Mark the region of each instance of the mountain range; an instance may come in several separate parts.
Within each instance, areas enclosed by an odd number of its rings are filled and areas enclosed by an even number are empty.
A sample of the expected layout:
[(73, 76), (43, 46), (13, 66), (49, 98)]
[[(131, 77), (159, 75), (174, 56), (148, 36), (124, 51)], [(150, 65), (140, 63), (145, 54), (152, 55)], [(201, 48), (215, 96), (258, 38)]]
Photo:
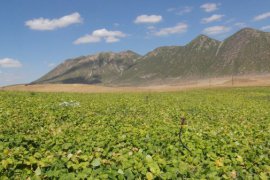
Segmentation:
[(103, 52), (93, 55), (83, 56), (65, 61), (36, 81), (31, 84), (58, 83), (79, 83), (86, 84), (119, 85), (136, 85), (163, 84), (171, 82), (178, 82), (192, 80), (226, 76), (270, 73), (270, 33), (248, 28), (244, 28), (222, 41), (215, 40), (205, 35), (200, 35), (184, 46), (169, 46), (157, 48), (143, 56), (129, 50), (117, 53), (111, 52)]

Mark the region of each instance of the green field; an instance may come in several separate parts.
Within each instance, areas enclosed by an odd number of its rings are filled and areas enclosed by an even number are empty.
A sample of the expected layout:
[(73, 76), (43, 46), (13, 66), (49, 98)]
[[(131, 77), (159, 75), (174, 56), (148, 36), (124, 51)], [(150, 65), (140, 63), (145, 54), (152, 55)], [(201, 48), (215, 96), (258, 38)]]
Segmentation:
[[(24, 179), (76, 179), (182, 179), (188, 178), (200, 179), (268, 179), (270, 175), (270, 88), (235, 88), (229, 89), (194, 90), (169, 93), (116, 93), (98, 94), (52, 93), (0, 92), (0, 179), (7, 179), (11, 178)], [(182, 136), (183, 143), (190, 149), (191, 153), (180, 143), (179, 137), (180, 117), (185, 117), (187, 121)]]

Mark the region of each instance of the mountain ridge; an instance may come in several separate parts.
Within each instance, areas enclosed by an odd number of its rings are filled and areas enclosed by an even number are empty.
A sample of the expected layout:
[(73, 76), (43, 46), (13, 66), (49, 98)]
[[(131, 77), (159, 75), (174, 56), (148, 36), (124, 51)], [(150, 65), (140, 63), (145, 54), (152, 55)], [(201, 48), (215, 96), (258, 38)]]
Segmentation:
[(130, 85), (149, 84), (161, 81), (166, 83), (166, 80), (173, 79), (183, 80), (194, 79), (199, 79), (229, 75), (270, 72), (270, 33), (250, 28), (243, 28), (223, 41), (219, 41), (202, 34), (196, 37), (184, 46), (165, 46), (156, 48), (144, 55), (140, 55), (130, 50), (119, 52), (101, 52), (93, 55), (83, 56), (77, 58), (66, 60), (54, 69), (39, 79), (33, 82), (33, 84), (48, 83), (76, 83), (93, 84), (116, 85)]

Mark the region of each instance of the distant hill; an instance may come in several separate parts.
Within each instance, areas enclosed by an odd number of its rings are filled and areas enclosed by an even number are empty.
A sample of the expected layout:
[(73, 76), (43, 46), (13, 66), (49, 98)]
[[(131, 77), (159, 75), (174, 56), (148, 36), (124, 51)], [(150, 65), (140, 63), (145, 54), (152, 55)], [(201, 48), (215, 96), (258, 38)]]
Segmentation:
[(95, 84), (100, 83), (110, 85), (134, 85), (160, 83), (166, 83), (172, 81), (181, 81), (195, 79), (200, 79), (233, 75), (270, 73), (270, 33), (248, 28), (239, 31), (222, 42), (208, 37), (204, 35), (200, 35), (185, 46), (177, 46), (159, 47), (143, 56), (141, 56), (131, 51), (127, 51), (118, 53), (107, 52), (94, 55), (76, 58), (66, 61), (38, 80), (33, 83), (78, 83)]
[(127, 51), (118, 53), (110, 52), (104, 52), (93, 55), (79, 57), (74, 59), (67, 60), (45, 75), (32, 84), (43, 83), (67, 83), (65, 84), (74, 83), (88, 84), (105, 83), (109, 83), (121, 76), (123, 72), (129, 68), (137, 62), (141, 56), (131, 51)]

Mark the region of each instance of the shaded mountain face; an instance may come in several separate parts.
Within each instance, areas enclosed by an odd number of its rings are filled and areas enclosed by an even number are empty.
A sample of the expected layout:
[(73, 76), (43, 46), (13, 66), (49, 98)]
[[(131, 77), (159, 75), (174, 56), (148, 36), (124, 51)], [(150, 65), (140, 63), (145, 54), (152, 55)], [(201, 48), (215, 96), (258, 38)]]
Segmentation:
[(39, 79), (32, 83), (79, 83), (88, 84), (105, 83), (109, 83), (117, 78), (122, 75), (123, 71), (129, 68), (139, 59), (140, 55), (137, 54), (131, 51), (126, 51), (118, 53), (109, 52), (105, 52), (94, 55), (78, 57), (78, 58), (67, 60), (63, 63), (58, 66), (47, 74)]
[(158, 83), (168, 83), (171, 81), (178, 81), (194, 79), (199, 79), (232, 75), (237, 75), (261, 73), (270, 73), (270, 33), (260, 31), (248, 28), (239, 31), (222, 42), (215, 40), (204, 35), (200, 35), (185, 46), (174, 46), (160, 47), (148, 53), (142, 57), (132, 51), (128, 51), (119, 53), (101, 53), (96, 55), (81, 57), (66, 61), (57, 67), (46, 75), (34, 83), (100, 83), (114, 85), (134, 85)]

